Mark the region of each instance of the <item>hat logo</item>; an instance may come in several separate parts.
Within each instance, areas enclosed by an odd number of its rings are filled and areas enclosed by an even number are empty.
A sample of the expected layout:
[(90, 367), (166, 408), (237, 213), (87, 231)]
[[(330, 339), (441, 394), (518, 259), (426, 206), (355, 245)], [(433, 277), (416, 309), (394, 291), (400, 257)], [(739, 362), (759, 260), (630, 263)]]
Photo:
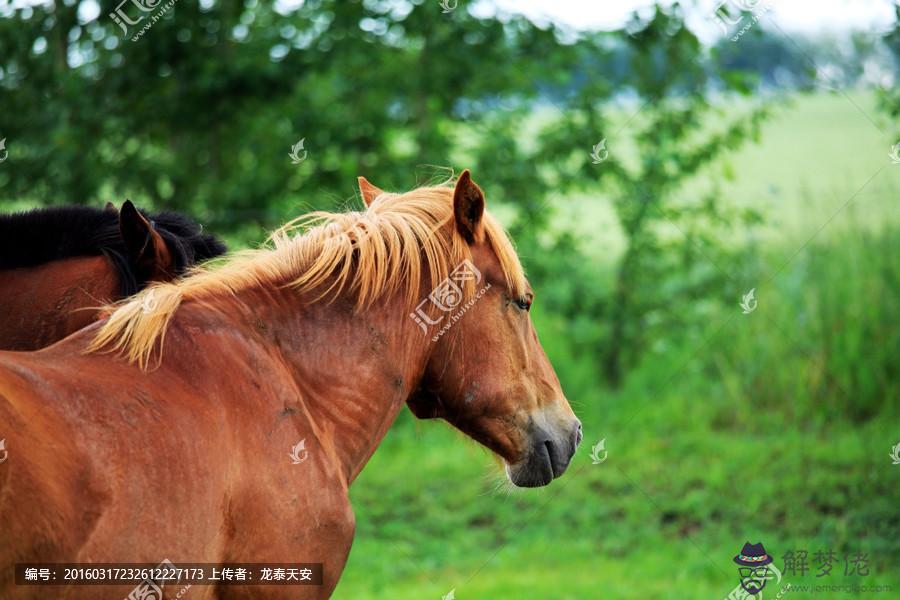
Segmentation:
[(780, 574), (774, 566), (770, 567), (773, 561), (761, 542), (753, 544), (748, 541), (743, 546), (740, 552), (732, 560), (739, 566), (740, 586), (746, 593), (755, 596), (761, 593), (768, 580), (776, 576), (780, 579)]

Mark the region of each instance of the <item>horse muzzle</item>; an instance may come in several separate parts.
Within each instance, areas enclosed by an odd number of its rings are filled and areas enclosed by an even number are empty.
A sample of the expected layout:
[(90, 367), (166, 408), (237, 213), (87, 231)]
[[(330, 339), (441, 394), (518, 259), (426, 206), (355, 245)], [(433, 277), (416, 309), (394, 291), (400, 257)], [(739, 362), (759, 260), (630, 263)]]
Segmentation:
[(523, 459), (513, 464), (506, 464), (506, 472), (511, 482), (518, 487), (539, 487), (547, 485), (554, 479), (561, 476), (566, 470), (575, 451), (583, 438), (581, 422), (574, 418), (574, 423), (564, 433), (555, 435), (540, 428), (533, 431), (530, 436), (530, 442), (527, 453)]

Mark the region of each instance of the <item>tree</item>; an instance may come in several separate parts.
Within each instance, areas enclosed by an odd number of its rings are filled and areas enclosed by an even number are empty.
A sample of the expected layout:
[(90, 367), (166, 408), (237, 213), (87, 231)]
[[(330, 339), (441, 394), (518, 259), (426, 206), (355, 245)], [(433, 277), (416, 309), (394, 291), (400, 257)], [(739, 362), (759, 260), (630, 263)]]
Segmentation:
[[(587, 282), (571, 286), (569, 294), (557, 300), (556, 310), (571, 317), (573, 339), (584, 339), (584, 345), (601, 357), (600, 369), (606, 380), (616, 386), (630, 367), (640, 359), (649, 342), (704, 318), (704, 312), (689, 304), (699, 298), (736, 297), (727, 276), (726, 251), (718, 237), (732, 225), (757, 223), (759, 216), (754, 210), (729, 207), (714, 184), (706, 193), (685, 203), (676, 197), (683, 184), (705, 169), (720, 168), (719, 160), (755, 136), (769, 109), (762, 103), (749, 104), (745, 110), (734, 114), (709, 102), (709, 92), (713, 84), (725, 94), (747, 95), (751, 88), (746, 73), (728, 72), (716, 77), (710, 72), (708, 57), (696, 36), (686, 27), (678, 4), (669, 9), (658, 8), (646, 22), (636, 16), (627, 31), (617, 33), (627, 49), (627, 78), (614, 86), (618, 94), (631, 93), (634, 114), (608, 136), (609, 159), (597, 165), (586, 150), (613, 127), (605, 114), (611, 89), (601, 80), (582, 86), (566, 101), (559, 120), (543, 131), (544, 149), (556, 158), (554, 179), (570, 191), (594, 192), (599, 184), (613, 196), (613, 206), (626, 242), (608, 293), (596, 293)], [(630, 161), (613, 147), (625, 148), (629, 141), (635, 146), (634, 159)], [(600, 50), (611, 47), (604, 35), (589, 40)], [(581, 327), (593, 322), (592, 333), (586, 339)], [(562, 238), (563, 251), (571, 251), (571, 241)], [(719, 175), (729, 177), (727, 167)]]
[[(720, 274), (708, 264), (719, 252), (712, 229), (752, 216), (729, 214), (713, 190), (685, 205), (674, 201), (680, 185), (750, 137), (764, 113), (754, 109), (709, 132), (707, 126), (718, 110), (707, 100), (714, 87), (721, 93), (746, 93), (751, 87), (739, 72), (717, 72), (696, 37), (685, 27), (679, 4), (616, 32), (573, 35), (517, 17), (475, 17), (464, 3), (446, 14), (438, 2), (392, 2), (309, 0), (289, 10), (267, 2), (206, 2), (176, 4), (155, 22), (149, 17), (123, 30), (108, 14), (90, 15), (91, 1), (60, 2), (0, 10), (0, 137), (8, 138), (9, 159), (0, 170), (0, 200), (34, 203), (99, 203), (129, 197), (140, 204), (190, 211), (220, 233), (227, 230), (243, 240), (259, 240), (261, 227), (271, 228), (310, 208), (333, 208), (354, 194), (356, 177), (363, 174), (384, 189), (408, 190), (435, 165), (469, 166), (487, 192), (491, 205), (508, 207), (515, 216), (511, 223), (536, 286), (556, 278), (555, 273), (567, 272), (566, 285), (549, 288), (548, 305), (566, 318), (574, 339), (601, 358), (605, 378), (616, 384), (645, 349), (651, 320), (662, 313), (668, 325), (685, 319), (667, 308), (721, 286)], [(610, 195), (627, 243), (609, 290), (599, 289), (582, 247), (548, 203), (549, 198), (574, 192)], [(611, 145), (637, 144), (634, 165), (613, 148), (608, 161), (593, 165), (588, 151), (611, 126), (611, 104), (631, 97), (638, 114), (608, 139)], [(660, 230), (674, 222), (686, 237), (672, 238)], [(544, 119), (546, 103), (559, 109)], [(670, 277), (675, 268), (689, 277)]]

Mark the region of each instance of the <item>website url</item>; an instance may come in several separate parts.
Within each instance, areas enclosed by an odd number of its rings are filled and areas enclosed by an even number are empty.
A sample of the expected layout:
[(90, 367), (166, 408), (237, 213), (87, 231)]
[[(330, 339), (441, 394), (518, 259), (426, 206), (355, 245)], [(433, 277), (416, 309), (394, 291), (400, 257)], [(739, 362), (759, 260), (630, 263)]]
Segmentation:
[(160, 10), (150, 17), (150, 21), (142, 26), (141, 30), (134, 35), (131, 39), (132, 42), (136, 42), (157, 22), (175, 5), (178, 0), (171, 0), (162, 6)]
[(891, 585), (869, 585), (847, 584), (839, 585), (833, 584), (811, 585), (807, 585), (787, 584), (786, 587), (793, 592), (802, 592), (823, 593), (828, 592), (851, 593), (873, 593), (888, 592), (892, 591)]

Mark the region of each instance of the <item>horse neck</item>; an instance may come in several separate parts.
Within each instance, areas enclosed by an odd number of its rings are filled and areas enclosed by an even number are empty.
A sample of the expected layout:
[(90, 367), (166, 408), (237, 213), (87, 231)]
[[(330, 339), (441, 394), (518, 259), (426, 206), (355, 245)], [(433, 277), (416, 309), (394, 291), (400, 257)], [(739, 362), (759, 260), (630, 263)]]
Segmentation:
[(256, 306), (269, 306), (268, 314), (262, 315), (254, 309), (256, 322), (265, 322), (263, 335), (276, 347), (283, 361), (288, 364), (299, 394), (297, 417), (310, 419), (323, 445), (330, 445), (350, 485), (366, 464), (407, 400), (420, 382), (428, 359), (429, 341), (410, 318), (404, 300), (393, 297), (376, 300), (373, 305), (359, 312), (354, 311), (352, 299), (340, 298), (333, 301), (305, 302), (293, 290), (283, 289), (276, 292), (256, 292), (256, 298), (249, 300)]

